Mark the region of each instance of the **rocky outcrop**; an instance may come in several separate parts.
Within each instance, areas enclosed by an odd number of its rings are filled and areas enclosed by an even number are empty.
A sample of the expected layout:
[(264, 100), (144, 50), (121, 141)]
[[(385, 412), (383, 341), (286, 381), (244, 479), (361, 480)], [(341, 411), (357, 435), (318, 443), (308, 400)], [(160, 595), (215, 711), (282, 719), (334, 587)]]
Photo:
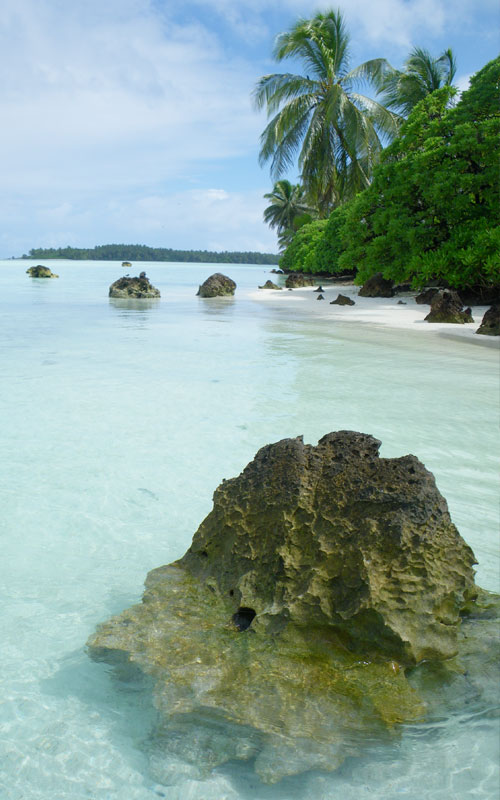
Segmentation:
[(42, 265), (37, 265), (29, 268), (26, 271), (27, 274), (34, 278), (58, 278), (60, 275), (55, 274), (48, 268)]
[(120, 278), (111, 285), (109, 289), (109, 296), (115, 298), (127, 299), (132, 298), (160, 298), (160, 291), (152, 285), (146, 276), (145, 272), (141, 272), (138, 277), (129, 277), (127, 276)]
[(484, 315), (480, 326), (476, 332), (478, 334), (496, 336), (500, 335), (500, 305), (494, 305), (486, 311)]
[(233, 296), (237, 287), (235, 282), (228, 277), (220, 273), (215, 273), (205, 280), (205, 281), (199, 288), (197, 295), (204, 298), (209, 298), (219, 296)]
[(132, 265), (132, 263), (128, 261), (123, 261), (122, 263), (122, 267), (131, 267)]
[(380, 271), (369, 278), (363, 285), (359, 291), (359, 296), (366, 297), (393, 297), (395, 292), (393, 281), (384, 278)]
[(379, 442), (369, 435), (343, 431), (324, 436), (316, 446), (305, 445), (301, 436), (263, 447), (238, 477), (224, 481), (215, 491), (213, 509), (199, 527), (187, 552), (179, 561), (149, 573), (143, 602), (100, 626), (88, 644), (92, 658), (139, 668), (154, 680), (154, 701), (161, 717), (154, 741), (153, 770), (162, 779), (162, 753), (173, 751), (190, 761), (195, 776), (232, 758), (253, 759), (257, 773), (268, 783), (312, 767), (334, 770), (346, 756), (356, 754), (365, 738), (394, 735), (394, 723), (421, 719), (426, 707), (408, 679), (405, 667), (451, 660), (460, 644), (460, 614), (472, 615), (477, 591), (473, 577), (474, 555), (453, 524), (431, 473), (412, 455), (391, 459), (379, 458)]
[(282, 288), (274, 283), (270, 280), (267, 280), (264, 285), (257, 287), (260, 289), (281, 290)]
[(425, 321), (432, 323), (450, 323), (461, 324), (474, 322), (470, 309), (464, 309), (462, 301), (456, 291), (445, 289), (434, 294), (431, 301), (431, 308), (429, 314), (425, 317)]
[(311, 278), (300, 273), (295, 272), (289, 274), (286, 279), (285, 284), (286, 288), (300, 288), (313, 285), (315, 281)]
[(336, 299), (330, 302), (332, 303), (329, 304), (335, 304), (339, 305), (346, 306), (346, 305), (351, 306), (355, 305), (355, 301), (350, 298), (349, 297), (339, 293)]
[(440, 291), (438, 287), (431, 287), (426, 289), (419, 294), (415, 298), (415, 302), (418, 304), (431, 304), (432, 300), (436, 294)]

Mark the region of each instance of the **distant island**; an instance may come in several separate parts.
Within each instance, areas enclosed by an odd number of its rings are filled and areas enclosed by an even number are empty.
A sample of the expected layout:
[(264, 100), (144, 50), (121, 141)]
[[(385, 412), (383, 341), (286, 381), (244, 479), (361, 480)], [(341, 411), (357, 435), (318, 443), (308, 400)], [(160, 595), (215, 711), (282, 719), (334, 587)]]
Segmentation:
[(215, 252), (203, 250), (179, 250), (168, 248), (155, 248), (144, 245), (130, 244), (109, 244), (88, 248), (65, 247), (61, 248), (35, 248), (30, 250), (28, 255), (24, 254), (22, 259), (53, 259), (121, 261), (151, 261), (205, 263), (259, 264), (278, 264), (279, 255), (259, 252), (245, 252), (233, 251)]

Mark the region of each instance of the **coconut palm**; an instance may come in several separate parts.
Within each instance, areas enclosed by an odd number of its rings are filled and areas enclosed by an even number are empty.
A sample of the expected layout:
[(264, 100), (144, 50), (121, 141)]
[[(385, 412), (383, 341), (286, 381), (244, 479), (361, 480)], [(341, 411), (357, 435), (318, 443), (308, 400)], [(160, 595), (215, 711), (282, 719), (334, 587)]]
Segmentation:
[(451, 48), (446, 50), (437, 58), (433, 58), (427, 49), (415, 47), (405, 62), (403, 70), (391, 70), (382, 75), (379, 87), (379, 91), (383, 105), (407, 117), (417, 103), (435, 90), (451, 84), (456, 73), (456, 62)]
[(305, 189), (321, 186), (322, 216), (340, 199), (344, 199), (368, 185), (373, 167), (379, 157), (384, 139), (392, 137), (397, 132), (397, 116), (375, 101), (355, 91), (361, 83), (381, 81), (384, 74), (391, 69), (385, 59), (375, 59), (349, 71), (349, 37), (340, 10), (317, 14), (310, 20), (300, 20), (288, 31), (277, 36), (273, 56), (279, 61), (289, 58), (302, 60), (306, 74), (272, 74), (261, 77), (254, 90), (254, 101), (257, 108), (266, 107), (271, 119), (261, 137), (260, 163), (271, 162), (271, 176), (276, 179), (295, 164), (296, 157)]
[(293, 229), (294, 219), (305, 214), (313, 215), (314, 211), (307, 203), (304, 197), (304, 188), (300, 185), (293, 185), (287, 179), (282, 179), (275, 183), (272, 191), (264, 195), (264, 198), (269, 199), (271, 202), (264, 212), (264, 220), (272, 228), (276, 228), (279, 236), (285, 229)]

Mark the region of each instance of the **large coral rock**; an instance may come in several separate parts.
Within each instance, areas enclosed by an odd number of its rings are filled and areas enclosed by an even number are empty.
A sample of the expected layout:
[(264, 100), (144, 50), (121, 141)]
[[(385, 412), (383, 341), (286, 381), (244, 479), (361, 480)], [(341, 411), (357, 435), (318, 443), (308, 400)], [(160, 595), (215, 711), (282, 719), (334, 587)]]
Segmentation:
[(381, 272), (379, 272), (368, 278), (359, 291), (359, 296), (366, 297), (393, 297), (395, 293), (393, 281), (384, 278)]
[(474, 321), (471, 315), (470, 309), (464, 309), (462, 301), (456, 291), (444, 289), (434, 294), (431, 301), (431, 308), (429, 314), (425, 317), (425, 321), (432, 323), (451, 323), (460, 324), (469, 323)]
[(26, 271), (27, 274), (34, 278), (58, 278), (59, 276), (55, 274), (48, 268), (42, 265), (37, 265), (29, 268)]
[(297, 272), (293, 272), (288, 275), (285, 281), (286, 288), (300, 288), (314, 284), (314, 279)]
[(476, 332), (478, 334), (496, 336), (500, 335), (500, 304), (496, 304), (487, 310), (484, 315), (480, 326)]
[(199, 286), (197, 296), (208, 298), (219, 296), (229, 296), (234, 295), (236, 287), (236, 283), (231, 279), (221, 273), (215, 273), (208, 278), (207, 278), (203, 284)]
[(343, 431), (324, 436), (316, 447), (304, 444), (301, 436), (264, 447), (238, 477), (223, 482), (215, 491), (213, 509), (202, 523), (183, 559), (148, 574), (143, 602), (100, 626), (88, 644), (93, 659), (138, 667), (152, 678), (159, 723), (152, 741), (151, 764), (158, 781), (168, 773), (168, 754), (174, 753), (190, 763), (195, 777), (232, 758), (255, 759), (255, 770), (267, 782), (314, 767), (333, 770), (348, 756), (363, 750), (363, 741), (395, 736), (395, 723), (414, 721), (425, 715), (425, 705), (409, 681), (404, 666), (449, 659), (457, 652), (460, 614), (474, 606), (473, 553), (457, 532), (431, 474), (413, 455), (392, 459), (378, 458), (379, 441), (367, 435)]
[(474, 556), (451, 521), (445, 501), (437, 489), (433, 477), (413, 455), (391, 460), (378, 457), (379, 442), (370, 436), (351, 432), (336, 432), (323, 437), (315, 448), (304, 444), (302, 438), (287, 439), (261, 449), (239, 477), (224, 482), (214, 493), (214, 508), (201, 525), (180, 564), (201, 581), (213, 580), (223, 596), (232, 596), (235, 605), (255, 609), (256, 617), (253, 627), (275, 632), (291, 621), (299, 625), (331, 626), (351, 647), (364, 652), (375, 649), (408, 662), (429, 658), (447, 658), (455, 653), (459, 611), (474, 588), (473, 571)]
[(138, 277), (121, 277), (110, 286), (109, 291), (109, 296), (115, 298), (120, 298), (124, 299), (133, 298), (160, 298), (160, 291), (152, 285), (144, 272), (141, 272)]

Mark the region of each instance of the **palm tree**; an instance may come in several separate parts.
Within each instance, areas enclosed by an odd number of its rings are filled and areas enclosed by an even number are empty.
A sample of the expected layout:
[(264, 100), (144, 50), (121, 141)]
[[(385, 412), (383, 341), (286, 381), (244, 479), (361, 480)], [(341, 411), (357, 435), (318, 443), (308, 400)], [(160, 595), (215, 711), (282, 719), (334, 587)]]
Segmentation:
[(310, 20), (300, 20), (288, 31), (277, 36), (273, 54), (278, 61), (288, 58), (301, 59), (307, 75), (273, 74), (261, 77), (253, 91), (256, 108), (267, 107), (268, 115), (272, 117), (261, 137), (260, 163), (271, 161), (271, 176), (278, 179), (294, 162), (298, 153), (298, 164), (305, 189), (321, 187), (320, 204), (323, 216), (336, 203), (368, 185), (373, 166), (377, 161), (382, 148), (382, 141), (395, 135), (397, 131), (397, 116), (375, 101), (355, 91), (359, 83), (381, 81), (384, 74), (391, 69), (385, 59), (375, 59), (349, 71), (348, 66), (349, 37), (340, 10), (317, 14)]
[(298, 217), (305, 214), (314, 215), (314, 210), (307, 203), (304, 197), (304, 188), (300, 185), (293, 185), (287, 179), (282, 179), (275, 183), (272, 191), (264, 195), (264, 198), (269, 199), (271, 202), (264, 212), (264, 220), (272, 228), (276, 228), (278, 235), (282, 234), (285, 229), (293, 229), (294, 220)]
[(407, 117), (418, 102), (434, 91), (444, 86), (451, 85), (456, 73), (456, 64), (452, 49), (447, 49), (437, 58), (433, 58), (427, 49), (415, 47), (405, 62), (403, 71), (392, 70), (383, 75), (379, 85), (379, 91), (382, 103), (387, 107)]

